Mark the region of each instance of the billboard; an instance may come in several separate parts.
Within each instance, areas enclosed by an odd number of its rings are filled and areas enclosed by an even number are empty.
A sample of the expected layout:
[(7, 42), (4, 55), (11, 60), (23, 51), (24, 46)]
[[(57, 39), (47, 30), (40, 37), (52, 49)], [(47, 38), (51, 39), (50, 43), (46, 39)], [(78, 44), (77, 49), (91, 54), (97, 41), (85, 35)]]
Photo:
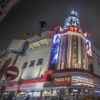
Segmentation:
[(8, 51), (17, 52), (22, 52), (24, 46), (26, 41), (25, 40), (16, 39), (12, 40), (12, 41), (8, 47), (7, 49)]

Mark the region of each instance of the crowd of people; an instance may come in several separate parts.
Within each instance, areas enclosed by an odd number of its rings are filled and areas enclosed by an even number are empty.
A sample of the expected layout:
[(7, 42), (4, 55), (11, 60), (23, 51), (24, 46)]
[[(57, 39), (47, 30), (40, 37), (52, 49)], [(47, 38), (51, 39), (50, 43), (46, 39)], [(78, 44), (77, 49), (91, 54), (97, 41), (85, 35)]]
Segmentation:
[(0, 100), (100, 100), (100, 96), (88, 95), (85, 96), (80, 98), (81, 97), (77, 95), (71, 96), (66, 96), (62, 95), (56, 96), (42, 96), (44, 97), (38, 96), (33, 96), (32, 93), (28, 93), (22, 97), (22, 99), (17, 98), (17, 96), (15, 92), (11, 92), (8, 94), (4, 94)]

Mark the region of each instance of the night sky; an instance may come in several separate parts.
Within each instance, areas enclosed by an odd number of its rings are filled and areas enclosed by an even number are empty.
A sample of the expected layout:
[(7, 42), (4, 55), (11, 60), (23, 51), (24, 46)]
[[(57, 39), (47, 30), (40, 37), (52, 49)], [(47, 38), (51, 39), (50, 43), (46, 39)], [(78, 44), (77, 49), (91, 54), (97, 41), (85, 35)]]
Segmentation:
[(22, 0), (18, 3), (17, 3), (0, 24), (0, 50), (2, 50), (8, 47), (9, 44), (13, 38), (25, 38), (25, 34), (28, 32), (33, 33), (31, 32), (35, 32), (39, 30), (39, 24), (38, 26), (39, 21), (46, 21), (48, 26), (47, 25), (48, 30), (52, 30), (55, 27), (59, 25), (63, 26), (66, 18), (69, 14), (71, 10), (75, 10), (79, 13), (80, 21), (83, 32), (91, 32), (92, 34), (92, 38), (91, 36), (92, 41), (95, 45), (98, 50), (100, 50), (100, 13), (100, 0)]

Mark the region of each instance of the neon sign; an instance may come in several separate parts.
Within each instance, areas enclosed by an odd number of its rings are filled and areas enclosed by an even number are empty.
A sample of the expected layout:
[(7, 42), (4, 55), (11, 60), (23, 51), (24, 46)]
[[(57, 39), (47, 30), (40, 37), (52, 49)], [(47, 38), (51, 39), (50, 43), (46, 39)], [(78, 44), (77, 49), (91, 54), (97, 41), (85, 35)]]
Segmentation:
[(76, 11), (72, 10), (71, 12), (71, 16), (72, 15), (78, 16), (78, 13)]
[(85, 77), (77, 76), (72, 76), (72, 85), (81, 86), (83, 86), (94, 87), (94, 83), (92, 79), (89, 79)]
[(74, 88), (73, 90), (72, 88), (72, 92), (78, 92), (79, 90)]
[(100, 90), (95, 90), (95, 94), (96, 93), (100, 94)]
[(71, 27), (66, 30), (71, 31), (81, 33), (81, 29), (76, 27)]
[(66, 78), (60, 77), (62, 78), (54, 78), (54, 82), (57, 83), (71, 83), (71, 77), (64, 77)]
[(71, 12), (71, 16), (70, 16), (67, 18), (66, 18), (64, 26), (64, 29), (68, 28), (72, 26), (76, 27), (80, 27), (80, 23), (78, 17), (78, 13), (76, 11), (72, 10)]
[(60, 43), (60, 39), (59, 35), (55, 34), (57, 35), (54, 35), (53, 44), (51, 54), (51, 59), (50, 57), (51, 63), (52, 64), (56, 64), (58, 60), (58, 56)]

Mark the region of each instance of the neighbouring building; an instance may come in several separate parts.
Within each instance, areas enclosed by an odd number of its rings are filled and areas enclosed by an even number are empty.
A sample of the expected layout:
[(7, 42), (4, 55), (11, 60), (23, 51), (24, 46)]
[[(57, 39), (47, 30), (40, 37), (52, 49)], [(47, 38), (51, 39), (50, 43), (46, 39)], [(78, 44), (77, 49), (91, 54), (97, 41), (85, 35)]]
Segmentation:
[(1, 22), (11, 9), (14, 5), (20, 1), (21, 0), (0, 0), (0, 22)]

